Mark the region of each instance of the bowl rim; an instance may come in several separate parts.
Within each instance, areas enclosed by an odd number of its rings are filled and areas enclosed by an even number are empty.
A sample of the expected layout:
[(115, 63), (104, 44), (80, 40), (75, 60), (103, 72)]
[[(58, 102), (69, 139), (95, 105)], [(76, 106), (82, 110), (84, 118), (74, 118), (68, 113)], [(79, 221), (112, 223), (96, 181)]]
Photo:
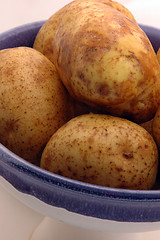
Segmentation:
[[(152, 200), (150, 201), (156, 200), (160, 200), (160, 190), (141, 190), (125, 189), (109, 187), (101, 186), (84, 182), (72, 179), (53, 173), (41, 168), (40, 167), (33, 164), (20, 157), (8, 149), (3, 145), (0, 142), (0, 152), (2, 152), (9, 156), (9, 158), (3, 158), (3, 163), (6, 164), (14, 169), (15, 169), (20, 172), (23, 172), (24, 174), (34, 178), (35, 180), (42, 181), (47, 184), (51, 185), (55, 185), (71, 190), (79, 192), (81, 192), (94, 196), (100, 196), (104, 198), (108, 198), (108, 197), (121, 199), (126, 200), (124, 199), (135, 201), (139, 200), (143, 201)], [(1, 164), (1, 158), (0, 160), (0, 166)]]

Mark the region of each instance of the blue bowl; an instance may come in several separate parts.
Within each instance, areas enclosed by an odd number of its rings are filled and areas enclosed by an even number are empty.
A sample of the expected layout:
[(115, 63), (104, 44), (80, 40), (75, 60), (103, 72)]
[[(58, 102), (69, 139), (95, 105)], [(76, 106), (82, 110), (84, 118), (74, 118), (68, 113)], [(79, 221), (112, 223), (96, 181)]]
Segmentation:
[[(75, 214), (75, 216), (84, 217), (89, 222), (91, 220), (89, 228), (95, 228), (95, 223), (99, 221), (100, 225), (105, 222), (127, 223), (138, 224), (142, 230), (145, 230), (141, 227), (145, 223), (153, 223), (157, 223), (158, 229), (160, 226), (160, 190), (150, 190), (150, 191), (118, 189), (98, 186), (74, 180), (51, 173), (29, 163), (16, 155), (2, 145), (0, 143), (0, 172), (1, 178), (11, 185), (16, 191), (27, 196), (32, 196), (37, 203), (41, 202), (45, 208), (43, 212), (44, 215), (50, 214), (45, 209), (49, 208), (65, 210), (65, 214), (70, 213)], [(41, 21), (21, 26), (6, 32), (0, 35), (0, 49), (22, 46), (32, 47), (36, 35), (44, 21)], [(158, 50), (160, 41), (160, 30), (147, 26), (141, 26), (148, 36), (156, 52)], [(60, 216), (59, 219), (63, 221), (64, 216)], [(153, 224), (148, 228), (146, 230), (152, 229)], [(97, 229), (101, 229), (98, 225), (97, 223)], [(85, 222), (80, 224), (82, 225), (87, 224)]]

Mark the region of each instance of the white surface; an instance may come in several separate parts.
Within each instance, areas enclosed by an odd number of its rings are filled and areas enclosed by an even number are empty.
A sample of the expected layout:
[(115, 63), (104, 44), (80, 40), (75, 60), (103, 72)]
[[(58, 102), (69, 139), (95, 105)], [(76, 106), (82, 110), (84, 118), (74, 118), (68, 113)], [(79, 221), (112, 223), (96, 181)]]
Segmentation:
[(35, 212), (23, 204), (12, 196), (2, 188), (1, 183), (0, 185), (0, 239), (3, 240), (29, 240), (29, 238), (36, 227), (40, 224), (44, 217), (41, 215)]
[(128, 234), (110, 233), (106, 233), (94, 231), (86, 230), (80, 228), (67, 225), (61, 222), (58, 222), (52, 219), (46, 217), (33, 234), (32, 239), (33, 240), (42, 240), (46, 239), (46, 231), (47, 233), (47, 240), (92, 240), (138, 240), (142, 240), (143, 238), (142, 234)]
[[(9, 194), (0, 186), (0, 239), (5, 240), (69, 240), (75, 239), (78, 240), (82, 239), (84, 240), (91, 239), (100, 240), (109, 239), (137, 240), (151, 240), (153, 239), (158, 240), (160, 237), (160, 231), (151, 232), (135, 234), (108, 234), (108, 236), (102, 233), (92, 232), (69, 226), (46, 217), (41, 223), (42, 216), (33, 212)], [(31, 22), (47, 19), (58, 9), (69, 2), (70, 0), (6, 0), (0, 0), (1, 11), (0, 18), (0, 33), (20, 25)], [(138, 22), (155, 27), (160, 28), (160, 17), (159, 13), (160, 9), (160, 0), (121, 0), (120, 2), (126, 6), (133, 14)], [(32, 231), (40, 222), (40, 225), (35, 230), (33, 234), (29, 237)]]

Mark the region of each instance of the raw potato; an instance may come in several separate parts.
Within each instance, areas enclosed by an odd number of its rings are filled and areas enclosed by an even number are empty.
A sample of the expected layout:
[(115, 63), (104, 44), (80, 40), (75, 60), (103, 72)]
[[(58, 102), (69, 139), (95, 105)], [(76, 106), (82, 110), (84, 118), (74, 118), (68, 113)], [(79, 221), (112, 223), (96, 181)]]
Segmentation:
[(139, 123), (147, 121), (151, 119), (156, 111), (160, 101), (160, 70), (157, 58), (152, 46), (146, 35), (137, 24), (120, 12), (104, 4), (98, 2), (74, 1), (68, 6), (66, 11), (57, 30), (54, 40), (54, 62), (61, 79), (72, 97), (87, 104), (98, 108), (114, 115), (125, 117)]
[(102, 3), (111, 7), (117, 10), (127, 16), (128, 18), (136, 23), (136, 20), (131, 12), (124, 6), (120, 3), (115, 1), (109, 0), (75, 0), (78, 1), (86, 1), (91, 2), (89, 1), (93, 2), (97, 2)]
[[(53, 50), (54, 52), (53, 45), (54, 37), (63, 16), (67, 10), (68, 5), (66, 5), (51, 16), (43, 25), (39, 31), (36, 37), (33, 47), (34, 48), (42, 53), (51, 61), (53, 62), (54, 61), (53, 56)], [(136, 22), (135, 18), (134, 17), (131, 12), (122, 5), (120, 3), (108, 0), (95, 0), (97, 1), (110, 6), (116, 9), (124, 14), (128, 17), (133, 21)], [(94, 0), (88, 0), (91, 1), (96, 1)], [(80, 1), (84, 1), (82, 0), (77, 0)]]
[(109, 107), (106, 108), (106, 111), (112, 115), (125, 117), (126, 118), (141, 124), (142, 123), (149, 121), (153, 118), (157, 110), (160, 103), (160, 77), (157, 76), (157, 77), (154, 84), (154, 81), (153, 84), (142, 92), (140, 95), (127, 102)]
[(157, 53), (157, 56), (159, 64), (160, 64), (160, 47)]
[(72, 119), (58, 130), (50, 139), (43, 152), (41, 160), (41, 167), (49, 171), (74, 179), (90, 183), (109, 187), (135, 189), (151, 189), (154, 185), (157, 173), (158, 159), (158, 152), (157, 147), (151, 135), (143, 128), (136, 124), (125, 119), (99, 114), (85, 114)]
[(47, 58), (37, 51), (33, 49), (25, 47), (0, 50), (0, 128), (0, 142), (12, 151), (30, 162), (37, 164), (40, 162), (40, 157), (43, 149), (53, 133), (69, 119), (68, 115), (70, 111), (67, 101), (68, 100), (68, 96), (64, 87), (59, 79), (54, 66)]
[(67, 5), (58, 11), (53, 15), (43, 24), (36, 37), (33, 46), (33, 48), (40, 52), (44, 55), (52, 62), (53, 62), (53, 42), (55, 34), (57, 30), (58, 26), (67, 7)]
[(160, 105), (154, 117), (152, 127), (153, 136), (158, 146), (158, 147), (160, 151)]

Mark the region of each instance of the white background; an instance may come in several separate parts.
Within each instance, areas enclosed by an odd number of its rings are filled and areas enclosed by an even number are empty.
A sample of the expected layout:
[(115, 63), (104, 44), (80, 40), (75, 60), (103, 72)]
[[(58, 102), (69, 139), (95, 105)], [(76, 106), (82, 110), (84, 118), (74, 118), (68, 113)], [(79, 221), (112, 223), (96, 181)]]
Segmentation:
[[(53, 13), (64, 5), (70, 2), (72, 0), (0, 0), (0, 32), (7, 30), (16, 26), (35, 21), (44, 20), (49, 18)], [(155, 26), (160, 28), (160, 19), (159, 15), (160, 9), (160, 0), (119, 0), (119, 2), (125, 5), (133, 14), (136, 18), (139, 23), (144, 23), (148, 25)]]
[[(65, 239), (63, 240), (73, 239), (71, 232), (76, 230), (71, 227), (68, 228), (68, 233), (64, 224), (57, 223), (49, 218), (45, 218), (36, 230), (31, 239), (29, 239), (26, 234), (25, 219), (23, 219), (23, 212), (30, 214), (30, 210), (24, 207), (15, 199), (11, 196), (0, 186), (0, 239), (5, 240), (52, 240), (50, 239), (59, 240)], [(0, 0), (0, 33), (10, 29), (17, 26), (36, 21), (48, 19), (52, 14), (64, 5), (70, 2), (70, 0)], [(138, 23), (141, 23), (159, 28), (160, 28), (160, 0), (119, 0), (119, 2), (123, 4), (132, 12), (136, 19)], [(117, 239), (129, 240), (133, 239), (140, 240), (144, 239), (147, 240), (155, 239), (155, 240), (160, 238), (160, 231), (155, 232), (136, 234), (131, 234), (123, 236), (115, 235)], [(24, 225), (20, 227), (17, 221), (17, 226), (15, 223), (16, 216), (20, 217), (24, 223)], [(15, 231), (23, 232), (23, 237), (20, 238), (16, 237)], [(34, 225), (36, 217), (40, 217), (35, 215), (31, 222), (30, 220), (30, 225)], [(111, 235), (110, 234), (107, 239), (113, 239), (112, 233)], [(76, 240), (82, 239), (81, 237), (77, 235)], [(80, 234), (80, 231), (75, 232)], [(59, 230), (57, 233), (57, 227)], [(85, 238), (83, 235), (83, 240)]]

